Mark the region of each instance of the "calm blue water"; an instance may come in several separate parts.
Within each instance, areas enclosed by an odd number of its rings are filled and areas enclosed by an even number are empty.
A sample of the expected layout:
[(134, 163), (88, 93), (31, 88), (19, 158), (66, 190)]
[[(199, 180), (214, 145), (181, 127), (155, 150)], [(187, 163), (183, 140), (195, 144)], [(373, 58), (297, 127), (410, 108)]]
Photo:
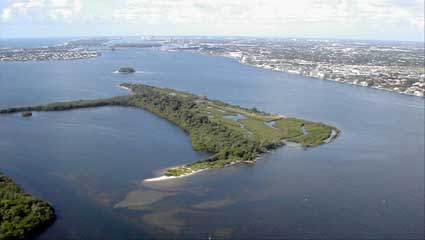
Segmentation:
[(43, 47), (56, 45), (63, 44), (68, 41), (73, 40), (79, 38), (34, 38), (16, 39), (12, 39), (14, 38), (8, 39), (3, 38), (1, 39), (0, 40), (0, 48), (30, 48)]
[[(107, 97), (127, 93), (125, 89), (116, 88), (117, 84), (129, 81), (174, 88), (249, 107), (256, 107), (266, 111), (328, 123), (341, 129), (342, 135), (335, 141), (327, 145), (305, 151), (294, 147), (285, 147), (266, 155), (256, 164), (239, 165), (220, 170), (210, 171), (169, 183), (142, 184), (141, 180), (152, 176), (159, 169), (192, 161), (207, 156), (192, 150), (189, 139), (186, 134), (166, 121), (139, 109), (114, 107), (50, 113), (36, 113), (31, 119), (23, 119), (18, 115), (0, 116), (0, 168), (25, 188), (51, 202), (58, 211), (59, 219), (40, 239), (74, 238), (97, 239), (136, 239), (148, 236), (206, 239), (210, 236), (217, 238), (347, 238), (424, 239), (424, 99), (365, 88), (273, 72), (242, 65), (230, 59), (179, 52), (163, 52), (155, 50), (118, 50), (113, 52), (105, 52), (100, 58), (74, 61), (0, 63), (0, 107), (38, 104), (75, 99)], [(148, 195), (147, 191), (173, 194), (142, 209), (118, 209), (113, 206), (124, 199), (128, 193), (135, 190)], [(121, 66), (133, 66), (140, 72), (133, 75), (121, 75), (112, 73)]]

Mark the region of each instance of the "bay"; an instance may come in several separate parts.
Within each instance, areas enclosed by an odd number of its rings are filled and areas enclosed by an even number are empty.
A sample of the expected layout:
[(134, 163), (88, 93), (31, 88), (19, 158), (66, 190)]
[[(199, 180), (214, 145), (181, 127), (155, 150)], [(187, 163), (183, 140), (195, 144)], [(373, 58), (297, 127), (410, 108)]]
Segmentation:
[[(424, 233), (424, 99), (333, 82), (274, 72), (243, 65), (232, 59), (195, 54), (188, 52), (164, 52), (153, 49), (122, 49), (105, 53), (99, 58), (71, 61), (29, 62), (0, 62), (0, 107), (42, 104), (54, 101), (108, 97), (128, 93), (116, 85), (125, 82), (141, 83), (187, 91), (247, 107), (256, 107), (266, 111), (323, 122), (338, 127), (343, 132), (335, 142), (306, 151), (295, 147), (287, 146), (265, 155), (255, 164), (242, 164), (223, 169), (203, 172), (177, 181), (146, 184), (141, 180), (151, 177), (160, 169), (189, 162), (207, 156), (192, 149), (188, 135), (168, 122), (142, 110), (129, 108), (111, 107), (50, 113), (36, 113), (30, 120), (14, 115), (0, 117), (0, 169), (5, 172), (26, 190), (51, 202), (58, 212), (58, 220), (39, 239), (75, 238), (96, 239), (137, 239), (146, 237), (213, 238), (396, 238), (423, 239)], [(121, 66), (133, 66), (138, 72), (129, 76), (113, 73)], [(136, 207), (130, 209), (115, 207), (127, 199)]]

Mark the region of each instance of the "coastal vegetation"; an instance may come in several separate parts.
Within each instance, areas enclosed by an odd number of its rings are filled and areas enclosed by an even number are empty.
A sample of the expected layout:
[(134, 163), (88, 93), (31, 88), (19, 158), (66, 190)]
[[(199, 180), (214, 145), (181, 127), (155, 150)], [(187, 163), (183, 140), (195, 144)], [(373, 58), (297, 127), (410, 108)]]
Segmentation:
[(120, 73), (134, 73), (135, 71), (135, 69), (130, 67), (122, 67), (117, 71)]
[(54, 221), (55, 217), (54, 209), (47, 203), (37, 198), (25, 193), (15, 184), (8, 178), (1, 173), (0, 174), (0, 240), (22, 239), (26, 239), (38, 232), (42, 231), (50, 225)]
[(244, 161), (253, 161), (263, 153), (283, 145), (285, 140), (295, 142), (306, 148), (313, 147), (326, 143), (338, 136), (339, 130), (328, 125), (292, 118), (288, 118), (263, 112), (255, 108), (250, 109), (199, 96), (189, 93), (177, 91), (172, 89), (155, 87), (139, 84), (122, 84), (121, 86), (132, 90), (132, 95), (114, 97), (106, 99), (92, 100), (82, 100), (29, 107), (12, 108), (0, 110), (0, 114), (30, 111), (57, 111), (104, 106), (123, 106), (141, 108), (149, 111), (175, 124), (189, 134), (194, 150), (209, 152), (211, 157), (181, 166), (168, 169), (163, 175), (167, 176), (181, 176), (205, 169), (218, 168)]

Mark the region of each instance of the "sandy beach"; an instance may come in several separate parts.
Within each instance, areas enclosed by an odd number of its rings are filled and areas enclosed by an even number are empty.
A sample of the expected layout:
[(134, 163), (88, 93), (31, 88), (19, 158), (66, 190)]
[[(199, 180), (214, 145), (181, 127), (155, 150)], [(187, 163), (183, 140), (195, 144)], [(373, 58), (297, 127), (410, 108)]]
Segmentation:
[(200, 170), (194, 171), (188, 174), (186, 174), (179, 176), (161, 176), (153, 178), (149, 178), (142, 181), (144, 182), (153, 182), (169, 180), (181, 178), (190, 176), (206, 170), (209, 170), (207, 169), (202, 169)]

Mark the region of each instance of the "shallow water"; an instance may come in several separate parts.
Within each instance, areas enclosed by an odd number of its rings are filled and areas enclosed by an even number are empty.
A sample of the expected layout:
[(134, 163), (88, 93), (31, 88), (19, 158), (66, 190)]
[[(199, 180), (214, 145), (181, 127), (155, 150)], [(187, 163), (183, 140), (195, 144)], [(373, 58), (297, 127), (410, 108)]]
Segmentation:
[[(185, 133), (168, 122), (142, 110), (130, 108), (110, 107), (50, 113), (36, 113), (32, 118), (24, 119), (18, 115), (0, 116), (0, 168), (26, 189), (50, 201), (58, 211), (59, 219), (40, 239), (75, 238), (98, 239), (136, 239), (154, 235), (159, 237), (240, 238), (424, 238), (424, 99), (349, 85), (274, 72), (242, 65), (230, 59), (200, 55), (184, 52), (163, 52), (156, 50), (118, 50), (113, 52), (106, 52), (99, 58), (74, 61), (0, 63), (0, 107), (38, 104), (75, 99), (106, 97), (129, 93), (125, 89), (117, 88), (117, 84), (129, 81), (174, 88), (195, 93), (250, 108), (255, 107), (265, 111), (327, 123), (341, 129), (341, 136), (329, 144), (308, 150), (287, 146), (265, 155), (255, 164), (239, 164), (224, 169), (208, 171), (170, 182), (143, 183), (142, 179), (152, 177), (157, 170), (203, 158), (207, 154), (194, 152)], [(112, 74), (121, 66), (131, 66), (144, 73), (128, 75)], [(131, 209), (113, 207), (122, 202), (139, 206)]]
[(222, 117), (229, 119), (231, 119), (237, 122), (240, 120), (245, 119), (246, 119), (246, 116), (242, 114), (235, 114), (233, 115), (225, 115)]

